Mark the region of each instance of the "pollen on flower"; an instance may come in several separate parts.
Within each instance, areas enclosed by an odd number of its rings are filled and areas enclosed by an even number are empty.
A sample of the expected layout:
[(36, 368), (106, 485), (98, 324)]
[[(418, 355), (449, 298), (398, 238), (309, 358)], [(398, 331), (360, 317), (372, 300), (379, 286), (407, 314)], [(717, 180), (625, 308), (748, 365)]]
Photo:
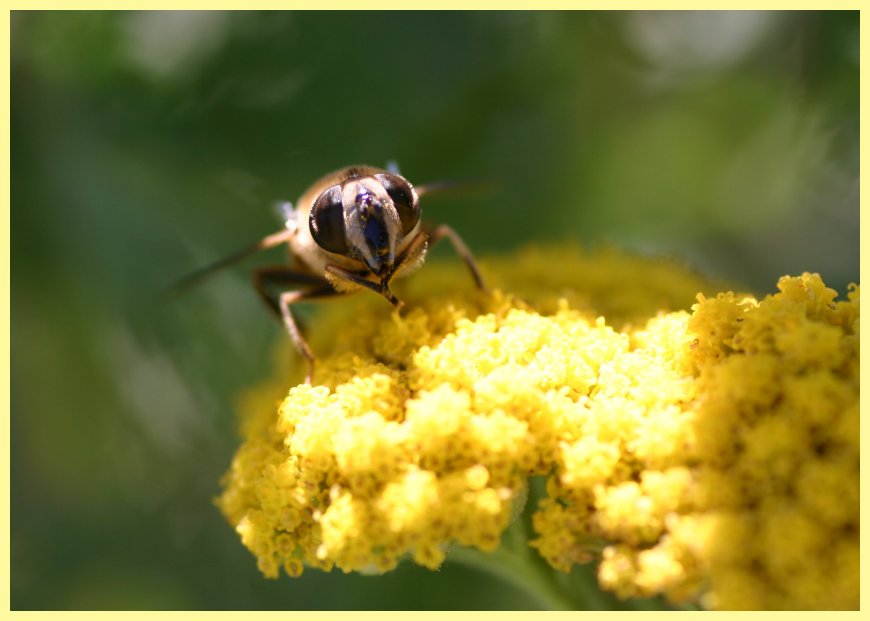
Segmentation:
[[(374, 573), (392, 570), (404, 558), (434, 570), (457, 544), (493, 552), (513, 519), (520, 511), (531, 512), (535, 536), (529, 544), (558, 571), (597, 560), (599, 583), (622, 597), (663, 595), (676, 602), (695, 601), (711, 608), (855, 608), (858, 604), (858, 286), (841, 302), (816, 274), (780, 280), (780, 293), (763, 299), (721, 292), (682, 267), (602, 249), (592, 254), (561, 248), (523, 251), (515, 259), (485, 262), (484, 271), (495, 291), (483, 295), (464, 283), (461, 266), (426, 265), (416, 277), (395, 284), (406, 309), (397, 315), (378, 297), (362, 294), (328, 305), (313, 324), (309, 340), (318, 357), (314, 385), (299, 384), (301, 368), (279, 377), (242, 400), (242, 443), (224, 480), (219, 505), (266, 576), (300, 575), (305, 567)], [(547, 495), (524, 506), (532, 476), (545, 476)]]

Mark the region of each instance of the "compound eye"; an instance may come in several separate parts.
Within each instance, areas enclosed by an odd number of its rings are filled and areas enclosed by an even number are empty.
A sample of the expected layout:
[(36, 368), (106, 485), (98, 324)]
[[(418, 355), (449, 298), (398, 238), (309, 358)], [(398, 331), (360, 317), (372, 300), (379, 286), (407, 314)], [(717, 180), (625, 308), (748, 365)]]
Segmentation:
[(346, 238), (344, 213), (340, 186), (336, 185), (322, 192), (313, 204), (309, 218), (309, 228), (313, 239), (323, 249), (336, 254), (347, 255), (349, 251)]
[(397, 175), (384, 173), (374, 175), (382, 185), (391, 199), (398, 213), (402, 226), (403, 236), (408, 235), (419, 222), (421, 213), (417, 198), (410, 184), (403, 178)]

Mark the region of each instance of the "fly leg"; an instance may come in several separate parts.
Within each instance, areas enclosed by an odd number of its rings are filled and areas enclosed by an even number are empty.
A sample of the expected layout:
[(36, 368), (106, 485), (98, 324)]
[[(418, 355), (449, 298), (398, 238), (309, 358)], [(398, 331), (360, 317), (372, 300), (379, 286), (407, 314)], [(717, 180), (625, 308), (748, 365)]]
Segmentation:
[(396, 308), (401, 308), (402, 303), (392, 292), (389, 287), (388, 279), (380, 283), (373, 282), (354, 272), (332, 264), (328, 264), (325, 269), (326, 272), (334, 277), (341, 279), (370, 290), (384, 297)]
[(434, 246), (437, 242), (446, 237), (457, 253), (465, 263), (469, 270), (477, 288), (482, 291), (487, 291), (476, 262), (470, 251), (461, 238), (450, 226), (442, 224), (429, 231), (428, 235), (430, 240), (430, 245)]
[[(297, 349), (307, 361), (307, 371), (305, 382), (311, 384), (313, 376), (315, 357), (308, 344), (305, 340), (293, 316), (291, 306), (298, 302), (340, 295), (326, 280), (315, 275), (282, 266), (268, 266), (256, 270), (251, 274), (255, 289), (265, 303), (283, 322), (289, 336)], [(279, 287), (284, 289), (298, 287), (294, 289), (276, 294), (274, 290)]]

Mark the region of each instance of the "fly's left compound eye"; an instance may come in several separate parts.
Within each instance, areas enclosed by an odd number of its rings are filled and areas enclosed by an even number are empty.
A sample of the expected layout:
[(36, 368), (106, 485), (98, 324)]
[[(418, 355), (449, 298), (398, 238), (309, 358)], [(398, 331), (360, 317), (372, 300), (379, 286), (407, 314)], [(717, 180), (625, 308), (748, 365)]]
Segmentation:
[(347, 255), (349, 251), (346, 235), (344, 213), (342, 198), (341, 187), (337, 185), (329, 188), (320, 194), (311, 208), (309, 219), (309, 228), (313, 239), (323, 249), (336, 254)]
[(402, 236), (408, 235), (419, 222), (421, 213), (418, 200), (410, 184), (402, 177), (392, 174), (383, 173), (374, 175), (383, 186), (393, 203), (398, 213), (402, 226)]

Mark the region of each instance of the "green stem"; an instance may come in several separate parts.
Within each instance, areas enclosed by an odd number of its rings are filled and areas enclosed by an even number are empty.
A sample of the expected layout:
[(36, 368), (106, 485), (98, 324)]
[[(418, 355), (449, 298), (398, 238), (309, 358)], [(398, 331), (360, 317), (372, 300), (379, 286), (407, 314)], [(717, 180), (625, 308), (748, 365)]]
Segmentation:
[(495, 552), (487, 553), (473, 548), (455, 547), (449, 553), (448, 559), (482, 570), (522, 589), (546, 610), (574, 610), (579, 609), (606, 610), (611, 608), (611, 604), (598, 588), (593, 578), (586, 580), (571, 580), (567, 574), (560, 574), (554, 569), (528, 545), (529, 541), (525, 516), (521, 514), (505, 534), (501, 545)]
[(546, 610), (573, 610), (577, 605), (567, 596), (551, 577), (545, 575), (524, 559), (501, 548), (492, 553), (485, 553), (473, 548), (464, 548), (460, 547), (450, 550), (449, 559), (486, 572), (522, 589)]

